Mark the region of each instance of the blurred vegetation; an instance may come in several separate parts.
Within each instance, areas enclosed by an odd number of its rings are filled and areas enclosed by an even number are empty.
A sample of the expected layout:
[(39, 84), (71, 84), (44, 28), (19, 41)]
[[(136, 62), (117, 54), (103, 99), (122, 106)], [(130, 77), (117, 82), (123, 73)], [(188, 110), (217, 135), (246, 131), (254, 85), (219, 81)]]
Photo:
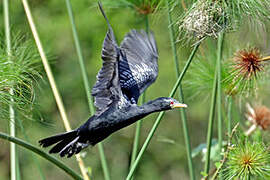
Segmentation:
[[(51, 66), (60, 92), (64, 101), (72, 127), (74, 128), (85, 122), (89, 117), (87, 101), (82, 78), (73, 41), (71, 27), (64, 1), (44, 0), (30, 0), (29, 3), (43, 44), (51, 60)], [(136, 179), (179, 179), (183, 180), (188, 179), (188, 170), (182, 129), (178, 111), (172, 111), (167, 113), (161, 123), (136, 172)], [(192, 149), (205, 142), (206, 138), (210, 94), (214, 77), (214, 68), (209, 68), (213, 75), (212, 77), (202, 76), (198, 71), (198, 67), (202, 67), (201, 61), (210, 65), (207, 67), (214, 67), (213, 63), (208, 63), (216, 58), (215, 52), (210, 49), (216, 49), (216, 39), (207, 39), (202, 44), (184, 80), (183, 89), (185, 97), (185, 101), (188, 105), (187, 114)], [(72, 1), (72, 5), (82, 50), (91, 87), (95, 82), (97, 73), (101, 66), (100, 54), (103, 40), (107, 29), (106, 23), (98, 9), (96, 1), (88, 0), (84, 1)], [(37, 145), (38, 139), (65, 131), (49, 84), (45, 75), (44, 78), (36, 88), (34, 113), (31, 121), (23, 119), (24, 130), (33, 144)], [(176, 79), (174, 69), (169, 37), (167, 15), (162, 9), (157, 14), (149, 15), (150, 28), (155, 34), (159, 51), (159, 75), (157, 81), (147, 90), (146, 101), (159, 97), (167, 97)], [(239, 30), (226, 34), (223, 61), (229, 61), (233, 56), (235, 51), (250, 45), (258, 47), (264, 56), (270, 55), (269, 30), (269, 24), (265, 22), (258, 24), (251, 24), (244, 20)], [(131, 154), (135, 125), (132, 125), (115, 133), (104, 141), (104, 147), (111, 174), (112, 179), (124, 179), (127, 174)], [(144, 17), (136, 12), (124, 7), (110, 6), (103, 3), (119, 43), (130, 29), (145, 29)], [(234, 123), (239, 121), (242, 129), (248, 129), (244, 115), (244, 108), (245, 102), (259, 101), (270, 108), (269, 98), (270, 94), (268, 80), (266, 79), (254, 96), (235, 98), (232, 111)], [(12, 31), (19, 31), (26, 34), (33, 42), (29, 26), (22, 5), (20, 1), (11, 1), (10, 6), (10, 20)], [(40, 178), (36, 165), (33, 161), (29, 152), (19, 148), (20, 164), (23, 179), (32, 180)], [(91, 170), (92, 180), (104, 179), (97, 148), (93, 147), (85, 150), (84, 162)], [(0, 140), (0, 180), (9, 179), (9, 143)], [(62, 179), (71, 179), (66, 174), (43, 159), (38, 159), (46, 178), (51, 180)], [(153, 114), (143, 119), (142, 131), (140, 139), (142, 144), (149, 131), (157, 114)], [(187, 59), (192, 47), (183, 46), (179, 45), (178, 54), (181, 68)], [(201, 162), (201, 157), (197, 156), (193, 160), (195, 169), (196, 179), (199, 179), (203, 166)], [(70, 159), (62, 159), (67, 165), (79, 172), (78, 166), (74, 157)], [(1, 118), (0, 131), (8, 132), (8, 119)], [(175, 8), (173, 16), (175, 20), (184, 12), (179, 3)], [(0, 31), (4, 32), (3, 15), (3, 6), (0, 2)], [(25, 139), (18, 126), (18, 137)], [(270, 138), (268, 133), (263, 131), (265, 141)], [(201, 82), (190, 81), (192, 78)], [(217, 137), (215, 131), (213, 138)], [(201, 77), (207, 77), (201, 81)], [(223, 107), (227, 106), (224, 101)]]

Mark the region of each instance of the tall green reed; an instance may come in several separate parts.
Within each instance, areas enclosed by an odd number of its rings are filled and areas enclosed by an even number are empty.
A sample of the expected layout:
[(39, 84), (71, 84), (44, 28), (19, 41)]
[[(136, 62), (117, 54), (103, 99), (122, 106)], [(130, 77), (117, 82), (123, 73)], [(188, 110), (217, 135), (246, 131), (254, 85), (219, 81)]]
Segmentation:
[[(130, 168), (131, 168), (136, 158), (139, 144), (140, 134), (142, 124), (142, 120), (139, 120), (136, 124), (136, 128), (135, 133), (133, 145), (131, 157)], [(145, 30), (148, 34), (149, 32), (149, 18), (147, 14), (145, 16), (144, 14), (145, 24)], [(145, 89), (145, 91), (142, 95), (140, 104), (144, 104), (145, 103), (146, 91)]]
[[(217, 58), (216, 69), (215, 76), (212, 93), (211, 102), (210, 108), (208, 125), (207, 138), (207, 148), (205, 165), (204, 169), (204, 173), (207, 174), (209, 173), (210, 163), (211, 147), (212, 141), (213, 127), (215, 115), (216, 103), (218, 106), (218, 111), (219, 109), (218, 118), (220, 115), (220, 119), (219, 119), (221, 122), (221, 61), (222, 49), (224, 33), (222, 31), (219, 35), (218, 39)], [(221, 152), (222, 144), (222, 136), (221, 134), (219, 141), (219, 146)], [(221, 127), (219, 123), (218, 130), (219, 131), (217, 132), (222, 133), (222, 125)]]
[(222, 149), (223, 135), (223, 130), (222, 113), (222, 82), (221, 65), (222, 55), (224, 36), (224, 32), (220, 32), (218, 39), (217, 57), (217, 69), (218, 73), (217, 82), (217, 113), (218, 131), (218, 141), (219, 151), (221, 154)]
[[(5, 27), (6, 47), (6, 51), (8, 58), (7, 60), (10, 61), (11, 51), (11, 38), (10, 34), (9, 15), (9, 7), (8, 0), (4, 0), (3, 2), (4, 10), (4, 21)], [(10, 164), (11, 180), (15, 180), (18, 178), (19, 174), (17, 174), (17, 168), (19, 168), (18, 163), (19, 163), (18, 160), (16, 151), (16, 147), (14, 143), (10, 143)], [(16, 136), (15, 121), (15, 111), (13, 105), (14, 101), (13, 97), (14, 93), (12, 86), (9, 90), (10, 96), (9, 112), (10, 124), (9, 122), (10, 128), (10, 135), (14, 137)]]
[(227, 133), (228, 135), (231, 134), (232, 124), (232, 105), (233, 101), (232, 96), (228, 96), (227, 99)]
[[(85, 90), (87, 96), (88, 104), (91, 116), (94, 115), (94, 110), (93, 99), (90, 93), (91, 91), (90, 84), (89, 86), (89, 81), (87, 76), (87, 72), (85, 66), (83, 57), (79, 41), (78, 34), (76, 28), (74, 17), (71, 4), (69, 0), (66, 0), (66, 4), (68, 12), (71, 25), (72, 29), (73, 36), (76, 49), (80, 66), (81, 71), (83, 79)], [(104, 175), (104, 179), (107, 180), (111, 179), (110, 178), (110, 174), (109, 172), (105, 154), (104, 151), (102, 143), (99, 143), (98, 146), (101, 162), (102, 167)]]
[[(187, 119), (185, 109), (180, 109), (181, 118), (183, 127), (183, 130), (186, 148), (187, 157), (188, 161), (188, 165), (189, 169), (190, 179), (194, 180), (195, 178), (194, 170), (192, 160), (191, 152), (190, 137), (188, 132)], [(168, 21), (169, 25), (168, 25), (170, 37), (172, 51), (174, 62), (176, 74), (176, 77), (179, 77), (180, 73), (178, 59), (176, 47), (175, 41), (176, 43), (175, 33), (172, 22), (172, 17), (170, 5), (171, 1), (169, 0), (166, 1), (167, 5)], [(179, 88), (179, 96), (180, 100), (183, 104), (184, 101), (184, 98), (182, 89), (182, 85), (180, 83)]]

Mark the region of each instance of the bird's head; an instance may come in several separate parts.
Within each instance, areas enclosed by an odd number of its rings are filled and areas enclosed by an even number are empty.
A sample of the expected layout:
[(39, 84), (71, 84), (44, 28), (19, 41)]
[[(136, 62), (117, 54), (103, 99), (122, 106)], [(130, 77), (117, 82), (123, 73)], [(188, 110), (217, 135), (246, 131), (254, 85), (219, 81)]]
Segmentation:
[(151, 104), (157, 107), (159, 108), (157, 109), (164, 110), (170, 110), (176, 108), (180, 108), (187, 107), (187, 105), (185, 104), (180, 103), (176, 100), (172, 98), (164, 97), (160, 97), (162, 98), (159, 98), (153, 101), (152, 102)]

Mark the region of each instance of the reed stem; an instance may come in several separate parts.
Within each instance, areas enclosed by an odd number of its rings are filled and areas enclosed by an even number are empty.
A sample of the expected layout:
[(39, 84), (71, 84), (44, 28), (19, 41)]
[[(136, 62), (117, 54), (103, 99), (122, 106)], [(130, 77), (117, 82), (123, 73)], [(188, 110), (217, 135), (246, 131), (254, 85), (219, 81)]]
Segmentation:
[[(190, 137), (188, 131), (187, 121), (186, 112), (184, 108), (181, 108), (180, 111), (183, 129), (184, 136), (186, 148), (187, 157), (189, 170), (190, 179), (193, 180), (195, 180), (194, 168), (193, 167), (191, 152)], [(178, 59), (175, 41), (175, 34), (172, 23), (172, 18), (171, 11), (170, 7), (169, 0), (167, 0), (167, 4), (168, 20), (169, 24), (168, 28), (169, 28), (170, 39), (173, 56), (175, 66), (176, 76), (179, 77), (180, 73)], [(184, 98), (181, 83), (179, 86), (179, 94), (180, 102), (183, 103), (184, 103)]]
[(100, 156), (101, 164), (103, 169), (104, 177), (105, 180), (110, 180), (110, 177), (108, 168), (107, 163), (105, 157), (105, 155), (103, 145), (102, 143), (98, 143), (98, 148)]
[(87, 73), (85, 66), (84, 60), (81, 49), (79, 40), (78, 35), (76, 28), (74, 17), (70, 0), (66, 0), (66, 4), (69, 17), (70, 22), (71, 24), (73, 36), (74, 41), (77, 54), (80, 67), (83, 79), (85, 90), (87, 97), (89, 108), (91, 114), (92, 116), (95, 112), (94, 106), (93, 103), (93, 99), (91, 95), (91, 90), (88, 78)]
[(77, 180), (83, 180), (83, 178), (67, 166), (65, 164), (54, 157), (44, 152), (40, 149), (27, 142), (24, 141), (18, 138), (10, 136), (4, 133), (0, 132), (0, 138), (6, 140), (7, 140), (25, 148), (34, 153), (46, 159), (51, 162), (55, 165), (59, 167), (59, 168), (63, 170), (72, 177)]
[[(85, 89), (87, 97), (88, 103), (89, 108), (91, 116), (94, 115), (95, 111), (93, 103), (93, 99), (90, 92), (91, 92), (91, 90), (84, 61), (80, 45), (78, 35), (76, 28), (74, 17), (72, 10), (72, 6), (71, 5), (70, 0), (66, 0), (66, 4), (69, 17), (72, 29), (73, 36), (75, 44), (77, 54), (83, 79)], [(101, 163), (104, 175), (105, 180), (110, 180), (110, 174), (108, 169), (108, 165), (104, 151), (102, 143), (99, 143), (98, 146), (98, 150), (100, 155)]]
[[(71, 129), (66, 113), (61, 96), (60, 96), (56, 83), (46, 56), (44, 50), (34, 23), (30, 8), (29, 9), (28, 1), (26, 0), (22, 0), (22, 1), (27, 18), (32, 32), (34, 38), (40, 55), (42, 60), (43, 65), (45, 70), (51, 87), (60, 113), (62, 119), (65, 127), (66, 129), (66, 131), (70, 131)], [(88, 180), (89, 179), (87, 173), (86, 174), (86, 169), (82, 160), (80, 154), (76, 154), (76, 158), (78, 162), (81, 172), (84, 177), (84, 179)]]
[[(9, 7), (8, 0), (4, 0), (3, 2), (4, 12), (4, 20), (5, 28), (6, 48), (6, 52), (8, 57), (8, 61), (10, 61), (11, 51), (11, 38), (10, 33), (9, 14)], [(16, 147), (14, 143), (10, 143), (10, 164), (11, 180), (15, 180), (18, 178), (17, 175), (17, 167), (19, 167), (17, 163), (19, 163), (18, 160), (16, 151)], [(14, 137), (16, 136), (15, 121), (15, 113), (13, 105), (14, 101), (13, 97), (14, 93), (13, 89), (11, 87), (9, 91), (10, 95), (9, 114), (10, 135)]]
[(219, 35), (218, 40), (217, 58), (217, 69), (218, 73), (217, 82), (217, 112), (218, 130), (218, 144), (220, 155), (220, 159), (222, 159), (222, 155), (221, 154), (222, 150), (223, 134), (223, 128), (222, 115), (222, 94), (221, 85), (222, 81), (221, 72), (221, 64), (223, 45), (224, 38), (224, 34), (222, 31)]
[(216, 71), (214, 81), (212, 93), (210, 109), (208, 125), (207, 138), (207, 148), (206, 159), (204, 172), (207, 174), (208, 174), (210, 165), (210, 162), (211, 146), (212, 141), (213, 125), (215, 113), (216, 102), (217, 86), (217, 69), (216, 67)]
[[(139, 144), (140, 134), (142, 124), (142, 120), (139, 120), (136, 124), (136, 128), (135, 133), (133, 146), (131, 158), (130, 167), (131, 168), (136, 158)], [(145, 15), (145, 29), (146, 33), (149, 33), (149, 22), (148, 15)], [(141, 99), (141, 103), (139, 104), (143, 104), (145, 103), (146, 89), (145, 92), (142, 94)]]
[[(223, 33), (222, 31), (220, 35), (219, 33), (218, 42), (217, 58), (216, 69), (215, 74), (213, 87), (211, 101), (209, 116), (208, 126), (207, 137), (207, 149), (205, 165), (204, 169), (204, 173), (207, 174), (209, 173), (210, 163), (211, 146), (212, 142), (213, 127), (215, 114), (216, 102), (217, 101), (218, 101), (217, 105), (218, 107), (217, 108), (221, 108), (221, 104), (218, 104), (221, 102), (221, 90), (220, 88), (220, 92), (217, 91), (219, 91), (218, 88), (221, 87), (221, 82), (219, 78), (221, 75), (220, 69), (221, 67), (220, 63), (222, 50), (223, 38)], [(219, 148), (223, 147), (222, 146), (222, 124), (220, 127), (221, 122), (218, 122), (218, 130), (219, 140), (218, 138)], [(221, 116), (221, 110), (218, 109), (219, 113), (218, 114), (218, 119), (220, 115)], [(221, 120), (221, 117), (220, 118), (219, 120)], [(218, 93), (220, 93), (219, 96)], [(220, 134), (221, 132), (221, 136)]]
[[(126, 178), (126, 180), (130, 180), (132, 177), (142, 157), (154, 134), (165, 112), (163, 111), (164, 112), (160, 112), (146, 139), (138, 155), (129, 172)], [(169, 97), (173, 97), (175, 95), (176, 91), (184, 76), (189, 66), (192, 61), (195, 54), (200, 44), (201, 43), (199, 43), (195, 45), (188, 59), (188, 60), (176, 82), (169, 96)]]
[(227, 124), (227, 134), (230, 135), (232, 130), (232, 96), (228, 96), (227, 101), (228, 99), (228, 105), (227, 109), (228, 107), (227, 114), (228, 119)]

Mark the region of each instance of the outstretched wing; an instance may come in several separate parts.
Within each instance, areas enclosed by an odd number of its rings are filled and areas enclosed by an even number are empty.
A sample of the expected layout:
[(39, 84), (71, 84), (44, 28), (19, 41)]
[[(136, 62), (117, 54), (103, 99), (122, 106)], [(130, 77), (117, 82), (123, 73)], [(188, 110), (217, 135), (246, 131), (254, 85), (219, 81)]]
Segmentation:
[(121, 44), (120, 48), (119, 71), (119, 79), (121, 88), (124, 94), (128, 97), (130, 101), (134, 103), (133, 101), (137, 102), (139, 95), (143, 93), (145, 89), (149, 86), (156, 80), (158, 73), (158, 63), (157, 65), (158, 53), (156, 43), (152, 32), (148, 35), (144, 30), (139, 31), (131, 30), (125, 37)]
[(100, 9), (107, 22), (108, 26), (108, 31), (104, 40), (103, 45), (101, 56), (101, 57), (103, 61), (103, 65), (98, 74), (96, 83), (92, 89), (92, 95), (94, 96), (95, 100), (95, 105), (97, 109), (96, 114), (97, 115), (101, 114), (103, 112), (108, 109), (109, 105), (116, 99), (122, 96), (122, 94), (119, 83), (118, 70), (118, 60), (117, 60), (119, 52), (119, 48), (117, 45), (113, 31), (105, 14), (102, 8), (101, 4), (99, 4)]

